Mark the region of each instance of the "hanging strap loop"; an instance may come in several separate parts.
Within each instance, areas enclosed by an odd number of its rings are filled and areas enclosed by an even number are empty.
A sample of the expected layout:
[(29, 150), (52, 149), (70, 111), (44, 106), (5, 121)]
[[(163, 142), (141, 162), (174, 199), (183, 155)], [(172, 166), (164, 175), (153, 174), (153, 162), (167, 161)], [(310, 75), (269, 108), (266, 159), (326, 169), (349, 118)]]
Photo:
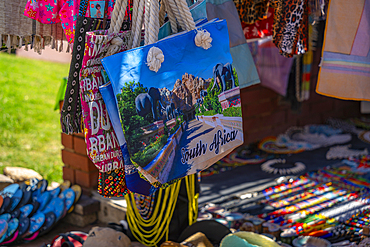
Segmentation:
[(126, 0), (116, 0), (114, 8), (112, 12), (111, 18), (111, 22), (110, 27), (108, 31), (108, 33), (119, 33), (120, 30), (122, 26), (125, 16), (128, 3), (128, 1)]

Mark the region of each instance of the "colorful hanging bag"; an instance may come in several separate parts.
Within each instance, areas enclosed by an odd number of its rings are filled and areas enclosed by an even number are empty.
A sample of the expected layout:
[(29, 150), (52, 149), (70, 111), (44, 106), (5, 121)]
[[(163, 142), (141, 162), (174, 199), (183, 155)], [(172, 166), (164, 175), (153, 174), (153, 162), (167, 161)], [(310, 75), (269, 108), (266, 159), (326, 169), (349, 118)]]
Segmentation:
[[(142, 175), (152, 183), (158, 182), (162, 184), (200, 171), (207, 168), (237, 147), (243, 143), (242, 118), (237, 74), (233, 68), (228, 39), (228, 31), (226, 21), (214, 19), (196, 26), (185, 1), (172, 2), (168, 0), (172, 4), (171, 8), (182, 29), (187, 31), (169, 37), (157, 42), (159, 27), (159, 5), (157, 1), (147, 1), (143, 0), (147, 7), (144, 20), (145, 26), (145, 46), (124, 52), (102, 59), (103, 65), (110, 79), (120, 115), (120, 119), (127, 144), (127, 149), (132, 160)], [(134, 47), (140, 45), (140, 40), (134, 36), (133, 43)], [(171, 28), (176, 26), (171, 21)]]
[(129, 31), (120, 31), (126, 11), (127, 2), (118, 0), (112, 13), (112, 18), (109, 30), (99, 30), (86, 33), (86, 38), (84, 54), (80, 74), (80, 91), (81, 103), (84, 127), (84, 134), (87, 147), (87, 153), (89, 157), (100, 171), (98, 187), (99, 193), (107, 197), (116, 196), (122, 196), (128, 192), (125, 180), (125, 163), (118, 140), (110, 121), (105, 104), (99, 91), (99, 86), (104, 84), (104, 77), (103, 67), (101, 63), (102, 58), (127, 49), (127, 44), (130, 33)]
[[(139, 194), (147, 195), (151, 194), (159, 188), (166, 188), (171, 184), (177, 182), (174, 180), (169, 183), (161, 184), (155, 179), (151, 180), (153, 184), (152, 186), (141, 174), (131, 161), (127, 148), (127, 144), (124, 135), (113, 89), (112, 85), (110, 82), (99, 88), (106, 105), (110, 119), (121, 146), (122, 153), (124, 154), (125, 166), (125, 172), (126, 184), (128, 189)], [(141, 27), (135, 29), (139, 25), (141, 25), (142, 17), (143, 13), (140, 14), (140, 18), (137, 17), (138, 13), (137, 14), (138, 7), (136, 5), (132, 13), (137, 16), (133, 19), (132, 25), (135, 30), (132, 30), (131, 40), (130, 44), (133, 46), (138, 46), (141, 42), (143, 34)], [(206, 20), (206, 0), (201, 0), (191, 6), (190, 11), (194, 19), (197, 20), (197, 24), (200, 24)], [(166, 22), (160, 27), (158, 37), (160, 39), (168, 36), (178, 31), (176, 20), (172, 19), (172, 23), (170, 20)], [(165, 6), (167, 0), (165, 0), (160, 10), (161, 14), (160, 23), (164, 23), (164, 12), (167, 11), (167, 15), (173, 16), (169, 4)], [(134, 20), (139, 20), (140, 24), (136, 24)], [(134, 43), (134, 36), (136, 37), (135, 44)], [(139, 4), (139, 2), (135, 3)]]

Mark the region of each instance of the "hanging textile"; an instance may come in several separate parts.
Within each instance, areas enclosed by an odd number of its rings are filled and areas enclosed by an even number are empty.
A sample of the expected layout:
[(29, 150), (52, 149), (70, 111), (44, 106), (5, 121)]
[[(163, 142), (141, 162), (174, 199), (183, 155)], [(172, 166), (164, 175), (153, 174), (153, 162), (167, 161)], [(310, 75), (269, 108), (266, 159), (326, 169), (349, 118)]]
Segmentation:
[[(296, 61), (297, 57), (294, 58), (290, 58), (293, 60), (292, 65), (288, 79), (288, 83), (286, 97), (282, 100), (290, 104), (292, 112), (293, 111), (299, 113), (301, 110), (301, 106), (302, 104), (297, 98), (297, 79), (301, 78), (301, 70), (296, 68), (298, 67), (301, 68), (301, 64), (300, 61)], [(300, 82), (302, 81), (298, 80), (298, 82), (302, 83)]]
[(305, 99), (305, 100), (309, 98), (310, 85), (311, 73), (311, 67), (313, 59), (313, 55), (311, 51), (310, 51), (303, 55), (303, 59), (302, 78), (302, 90), (305, 91), (305, 96), (302, 97)]
[(67, 134), (80, 133), (82, 132), (81, 118), (82, 118), (80, 95), (80, 86), (79, 75), (82, 65), (85, 47), (85, 40), (86, 32), (106, 28), (110, 25), (108, 20), (105, 27), (102, 25), (105, 24), (103, 19), (84, 17), (88, 7), (88, 0), (81, 0), (77, 20), (75, 38), (76, 42), (73, 43), (73, 50), (68, 79), (67, 87), (61, 112), (61, 119), (62, 131)]
[(57, 1), (49, 0), (51, 1), (46, 1), (28, 0), (27, 4), (24, 11), (24, 15), (43, 24), (49, 24), (60, 23), (64, 30), (68, 42), (73, 44), (73, 39), (75, 26), (77, 19), (78, 8), (80, 0), (72, 1)]
[(246, 24), (252, 24), (257, 22), (257, 21), (266, 19), (269, 6), (269, 0), (234, 0), (235, 5), (239, 15), (240, 20)]
[(316, 92), (323, 95), (348, 100), (359, 100), (370, 101), (370, 6), (370, 0), (358, 0), (354, 1), (337, 0), (329, 2), (329, 6), (321, 66)]
[(297, 55), (302, 54), (306, 52), (308, 48), (308, 7), (307, 0), (293, 0), (289, 1), (281, 0), (274, 0), (272, 2), (275, 9), (274, 15), (273, 34), (273, 41), (275, 45), (279, 48), (281, 54), (287, 57), (292, 57), (293, 55)]
[[(43, 24), (49, 24), (60, 23), (63, 28), (67, 41), (71, 44), (73, 44), (80, 2), (80, 0), (47, 0), (43, 1), (35, 0), (28, 0), (24, 11), (24, 15)], [(109, 4), (107, 5), (107, 9), (105, 9), (104, 1), (92, 1), (87, 8), (85, 17), (90, 17), (90, 9), (96, 12), (96, 2), (100, 3), (99, 8), (100, 16), (91, 16), (97, 18), (103, 18), (105, 12), (108, 19), (109, 18), (113, 9), (114, 0), (109, 0)]]
[(0, 6), (0, 39), (1, 47), (4, 42), (7, 48), (17, 48), (21, 47), (23, 43), (23, 39), (30, 41), (33, 33), (33, 29), (32, 21), (27, 18), (23, 16), (23, 9), (27, 1), (28, 0), (16, 0), (12, 1), (1, 1)]
[(308, 53), (310, 54), (298, 55), (295, 58), (296, 67), (295, 65), (295, 69), (296, 71), (295, 74), (296, 78), (295, 79), (295, 95), (298, 102), (302, 102), (309, 99), (310, 79), (310, 72), (312, 60), (312, 53)]
[(273, 8), (269, 8), (266, 17), (266, 19), (256, 21), (255, 23), (250, 24), (244, 23), (246, 22), (241, 22), (244, 34), (246, 39), (257, 39), (264, 38), (270, 36), (272, 36), (272, 29), (274, 18), (274, 10)]
[(308, 27), (309, 31), (309, 49), (302, 55), (297, 55), (295, 59), (296, 64), (295, 71), (296, 69), (295, 76), (296, 76), (295, 83), (295, 89), (296, 93), (295, 95), (298, 102), (302, 102), (309, 99), (310, 95), (311, 70), (313, 61), (313, 50), (315, 50), (314, 46), (316, 45), (314, 40), (317, 40), (317, 35), (313, 35), (315, 27), (309, 23)]
[(240, 89), (256, 84), (260, 83), (260, 80), (254, 62), (244, 35), (235, 5), (232, 0), (219, 1), (215, 0), (206, 0), (207, 19), (211, 20), (215, 18), (224, 19), (227, 21), (227, 25), (229, 34), (230, 42), (230, 53), (232, 57), (233, 61), (233, 66), (235, 69), (238, 76), (239, 87)]
[(288, 81), (290, 72), (294, 59), (292, 58), (287, 58), (280, 55), (278, 50), (272, 42), (271, 40), (262, 40), (259, 41), (257, 57), (256, 58), (256, 65), (261, 82), (261, 85), (271, 89), (283, 96), (286, 96), (287, 92)]
[(126, 218), (129, 228), (128, 236), (135, 239), (146, 246), (158, 246), (163, 242), (169, 240), (176, 241), (186, 227), (195, 223), (198, 215), (198, 206), (199, 186), (196, 175), (194, 174), (176, 182), (167, 188), (158, 190), (153, 196), (149, 197), (139, 196), (133, 193), (125, 196), (127, 203), (127, 211)]
[(42, 49), (45, 49), (45, 46), (50, 46), (54, 49), (61, 51), (63, 50), (63, 41), (65, 38), (62, 28), (60, 24), (45, 25), (30, 19), (23, 15), (24, 8), (28, 0), (13, 0), (11, 1), (0, 1), (0, 45), (4, 44), (9, 50), (10, 53), (11, 49), (21, 48), (25, 43), (25, 50), (29, 49), (28, 44), (31, 44), (35, 52), (41, 53)]

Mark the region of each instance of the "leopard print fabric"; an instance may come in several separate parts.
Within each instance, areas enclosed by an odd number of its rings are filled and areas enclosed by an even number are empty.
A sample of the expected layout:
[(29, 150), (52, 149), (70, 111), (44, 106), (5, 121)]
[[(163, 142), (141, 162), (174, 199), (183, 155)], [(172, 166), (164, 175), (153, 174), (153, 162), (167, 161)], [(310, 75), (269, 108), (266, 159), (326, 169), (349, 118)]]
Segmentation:
[(262, 20), (267, 18), (267, 14), (269, 5), (269, 1), (267, 0), (234, 0), (235, 5), (238, 11), (239, 17), (241, 21), (247, 24), (253, 24), (259, 20)]
[(275, 7), (274, 17), (273, 32), (273, 41), (274, 43), (280, 51), (280, 53), (286, 57), (292, 57), (293, 55), (305, 53), (308, 49), (308, 0), (273, 0), (271, 5)]

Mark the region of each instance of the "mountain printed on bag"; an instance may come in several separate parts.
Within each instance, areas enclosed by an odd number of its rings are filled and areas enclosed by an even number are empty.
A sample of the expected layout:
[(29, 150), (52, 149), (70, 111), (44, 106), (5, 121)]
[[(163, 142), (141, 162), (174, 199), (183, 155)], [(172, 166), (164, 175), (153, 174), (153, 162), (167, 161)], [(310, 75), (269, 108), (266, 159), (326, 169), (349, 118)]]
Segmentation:
[[(235, 71), (230, 64), (217, 64), (214, 68), (214, 78), (200, 78), (186, 73), (174, 82), (172, 89), (166, 87), (158, 88), (152, 87), (148, 88), (138, 82), (127, 82), (117, 97), (122, 124), (131, 158), (137, 165), (143, 168), (153, 176), (159, 178), (159, 182), (186, 175), (193, 168), (196, 163), (211, 161), (209, 166), (213, 164), (210, 155), (214, 157), (214, 163), (218, 160), (217, 155), (242, 143), (243, 139), (241, 114), (240, 93), (237, 76)], [(182, 169), (171, 169), (173, 163), (183, 164)]]

